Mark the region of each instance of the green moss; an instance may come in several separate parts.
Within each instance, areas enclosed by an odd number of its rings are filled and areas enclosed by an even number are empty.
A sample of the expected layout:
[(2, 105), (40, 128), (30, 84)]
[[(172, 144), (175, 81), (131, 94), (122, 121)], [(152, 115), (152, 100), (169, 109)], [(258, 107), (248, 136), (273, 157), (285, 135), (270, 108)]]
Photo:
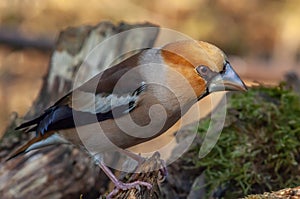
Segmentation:
[[(205, 168), (207, 187), (210, 194), (221, 187), (226, 187), (225, 198), (235, 198), (254, 193), (261, 193), (288, 187), (293, 187), (300, 184), (300, 169), (299, 165), (300, 159), (300, 97), (282, 85), (275, 87), (264, 87), (262, 86), (250, 88), (248, 92), (242, 93), (235, 93), (228, 98), (228, 111), (226, 124), (216, 145), (210, 153), (202, 159), (193, 159), (195, 166)], [(209, 122), (209, 118), (200, 123), (199, 133), (202, 137), (206, 132)]]

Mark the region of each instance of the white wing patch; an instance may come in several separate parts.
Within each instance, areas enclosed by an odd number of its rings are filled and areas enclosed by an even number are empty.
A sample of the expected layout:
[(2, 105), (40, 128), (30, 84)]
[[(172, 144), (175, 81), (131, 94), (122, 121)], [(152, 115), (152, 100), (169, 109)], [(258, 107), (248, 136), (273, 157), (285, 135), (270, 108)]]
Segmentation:
[(86, 92), (78, 90), (77, 91), (73, 93), (73, 102), (72, 106), (74, 110), (85, 112), (89, 112), (93, 114), (102, 113), (106, 113), (110, 111), (115, 108), (122, 106), (128, 106), (124, 112), (122, 113), (127, 113), (134, 109), (135, 108), (139, 98), (142, 91), (145, 90), (146, 85), (145, 82), (142, 82), (142, 86), (139, 87), (136, 91), (131, 94), (122, 95), (122, 96), (114, 94), (97, 94), (95, 95), (94, 93)]

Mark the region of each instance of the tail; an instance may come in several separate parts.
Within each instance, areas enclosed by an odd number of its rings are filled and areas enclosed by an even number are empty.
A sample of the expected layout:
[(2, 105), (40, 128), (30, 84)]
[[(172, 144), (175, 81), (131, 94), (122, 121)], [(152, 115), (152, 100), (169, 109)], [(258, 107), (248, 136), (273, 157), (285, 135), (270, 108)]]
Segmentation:
[[(19, 126), (14, 129), (16, 130), (21, 130), (19, 129), (29, 128), (25, 130), (27, 131), (25, 132), (27, 132), (31, 131), (36, 130), (37, 126), (37, 125), (46, 115), (44, 114), (39, 117), (24, 123), (23, 123)], [(31, 126), (34, 125), (34, 127), (30, 128), (29, 127)]]
[(32, 150), (41, 148), (47, 146), (55, 144), (64, 144), (68, 143), (67, 141), (62, 138), (57, 134), (53, 132), (46, 132), (48, 133), (42, 136), (36, 137), (35, 137), (29, 141), (24, 145), (11, 154), (9, 158), (5, 160), (7, 161), (16, 157), (22, 154), (24, 154)]
[(36, 136), (38, 136), (40, 130), (43, 130), (42, 134), (44, 133), (44, 129), (41, 129), (41, 127), (40, 123), (50, 114), (55, 110), (55, 107), (50, 107), (50, 108), (46, 110), (43, 114), (36, 118), (27, 122), (23, 123), (19, 126), (14, 129), (17, 130), (23, 130), (25, 132), (36, 131)]
[[(34, 119), (24, 123), (17, 127), (16, 130), (21, 130), (24, 132), (36, 131), (36, 136), (14, 152), (12, 154), (7, 160), (7, 161), (18, 156), (19, 155), (26, 153), (32, 150), (36, 149), (55, 144), (67, 143), (66, 140), (65, 140), (55, 133), (54, 134), (55, 131), (49, 129), (49, 125), (56, 121), (54, 117), (58, 115), (54, 112), (57, 110), (56, 107), (51, 107), (45, 111), (45, 113), (38, 117)], [(64, 110), (63, 108), (59, 113), (63, 112)], [(57, 118), (60, 119), (60, 117)]]
[(36, 137), (35, 137), (29, 141), (24, 145), (16, 150), (16, 151), (12, 153), (8, 159), (5, 160), (8, 161), (20, 155), (30, 151), (31, 149), (32, 151), (31, 147), (34, 143), (38, 143), (42, 141), (43, 139), (47, 139), (50, 135), (46, 137), (47, 136), (41, 137), (43, 136), (38, 136), (37, 129), (38, 126), (41, 120), (42, 121), (44, 119), (47, 114), (45, 112), (44, 114), (34, 119), (27, 122), (23, 123), (19, 126), (14, 129), (17, 130), (21, 130), (26, 133), (32, 131), (36, 131)]
[(31, 148), (31, 146), (32, 146), (36, 143), (37, 143), (41, 142), (44, 138), (43, 139), (40, 135), (39, 137), (35, 137), (29, 141), (24, 145), (11, 154), (9, 158), (5, 160), (7, 161), (16, 157), (19, 155), (23, 154), (30, 151), (30, 150), (34, 150), (29, 148)]

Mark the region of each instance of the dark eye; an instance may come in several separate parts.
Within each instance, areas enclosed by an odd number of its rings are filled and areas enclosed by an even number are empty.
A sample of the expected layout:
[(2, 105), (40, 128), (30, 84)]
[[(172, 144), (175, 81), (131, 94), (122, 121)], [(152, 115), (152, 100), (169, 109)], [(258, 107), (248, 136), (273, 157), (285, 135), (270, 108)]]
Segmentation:
[(207, 67), (202, 65), (203, 66), (198, 66), (196, 69), (199, 75), (200, 74), (202, 76), (207, 76), (209, 71)]

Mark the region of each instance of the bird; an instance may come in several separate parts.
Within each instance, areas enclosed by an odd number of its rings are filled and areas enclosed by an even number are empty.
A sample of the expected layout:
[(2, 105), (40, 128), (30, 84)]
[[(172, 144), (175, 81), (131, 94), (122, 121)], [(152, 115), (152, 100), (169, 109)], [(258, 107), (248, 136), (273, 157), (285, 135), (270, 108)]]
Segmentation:
[(15, 129), (26, 132), (35, 131), (36, 136), (27, 143), (15, 151), (8, 159), (12, 159), (21, 154), (50, 145), (61, 144), (71, 144), (86, 152), (107, 175), (115, 185), (114, 189), (107, 197), (112, 198), (118, 191), (145, 185), (149, 190), (153, 186), (147, 182), (139, 181), (124, 183), (119, 180), (104, 163), (101, 154), (114, 148), (123, 150), (136, 145), (150, 140), (164, 133), (176, 123), (195, 103), (211, 93), (221, 91), (246, 91), (247, 87), (233, 68), (224, 52), (214, 45), (204, 41), (188, 40), (181, 40), (168, 43), (160, 47), (142, 49), (133, 55), (101, 72), (68, 93), (47, 109), (38, 117), (22, 124)]

